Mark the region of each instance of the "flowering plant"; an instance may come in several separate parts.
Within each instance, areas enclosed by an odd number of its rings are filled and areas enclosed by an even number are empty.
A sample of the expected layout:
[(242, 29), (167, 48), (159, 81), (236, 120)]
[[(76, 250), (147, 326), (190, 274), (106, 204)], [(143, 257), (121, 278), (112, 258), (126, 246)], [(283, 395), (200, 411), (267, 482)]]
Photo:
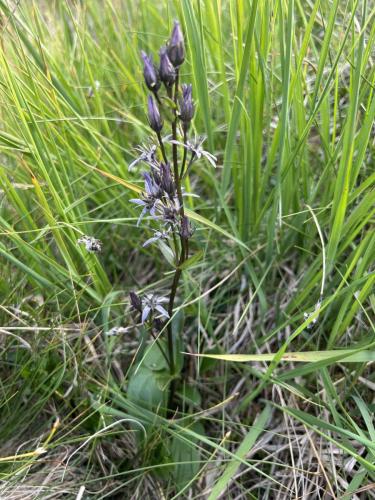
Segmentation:
[[(158, 67), (154, 64), (152, 56), (142, 52), (144, 81), (150, 93), (147, 100), (148, 123), (155, 134), (155, 140), (150, 144), (137, 147), (138, 157), (128, 166), (131, 171), (139, 164), (146, 165), (148, 169), (142, 173), (144, 182), (144, 191), (139, 198), (130, 200), (141, 209), (137, 224), (139, 226), (146, 215), (153, 226), (153, 235), (143, 243), (144, 247), (155, 243), (168, 246), (173, 257), (174, 273), (168, 294), (153, 293), (142, 296), (134, 291), (130, 293), (130, 302), (142, 325), (153, 337), (158, 348), (167, 362), (170, 378), (168, 407), (170, 411), (174, 404), (177, 373), (176, 350), (172, 321), (176, 297), (184, 264), (189, 258), (189, 242), (194, 232), (191, 222), (185, 213), (183, 182), (195, 162), (204, 157), (215, 167), (216, 157), (202, 149), (203, 138), (189, 139), (189, 132), (195, 111), (195, 105), (193, 99), (193, 89), (191, 84), (180, 84), (180, 69), (185, 60), (185, 47), (183, 34), (179, 22), (175, 21), (173, 30), (168, 44), (160, 49), (160, 61)], [(171, 135), (163, 137), (168, 121), (170, 125)], [(167, 343), (162, 339), (165, 329), (167, 334)], [(130, 383), (132, 390), (135, 383), (132, 379)]]

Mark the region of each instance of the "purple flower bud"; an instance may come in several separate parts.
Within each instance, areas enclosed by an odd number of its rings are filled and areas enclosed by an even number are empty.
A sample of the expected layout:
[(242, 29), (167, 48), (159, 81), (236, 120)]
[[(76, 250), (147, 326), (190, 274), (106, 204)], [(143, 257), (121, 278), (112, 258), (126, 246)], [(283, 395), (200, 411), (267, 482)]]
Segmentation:
[(174, 26), (168, 45), (167, 49), (169, 58), (174, 67), (178, 67), (184, 62), (185, 56), (184, 37), (179, 23), (176, 19)]
[(160, 64), (159, 71), (160, 77), (162, 81), (167, 87), (171, 87), (175, 81), (176, 75), (175, 69), (168, 56), (166, 47), (162, 47), (160, 50)]
[(160, 186), (168, 195), (171, 199), (174, 198), (176, 190), (169, 163), (165, 164), (161, 162), (160, 169)]
[(182, 88), (182, 96), (179, 101), (180, 105), (180, 113), (179, 111), (180, 118), (183, 123), (188, 126), (193, 118), (195, 109), (194, 104), (192, 98), (192, 84), (184, 84), (180, 87)]
[(161, 85), (159, 74), (157, 69), (153, 63), (151, 55), (150, 57), (142, 50), (141, 54), (144, 64), (143, 73), (145, 82), (148, 88), (153, 92), (157, 92)]
[(163, 126), (163, 121), (161, 117), (157, 103), (155, 101), (152, 96), (148, 96), (148, 116), (150, 127), (157, 133), (158, 133), (162, 130)]
[(151, 168), (150, 173), (153, 181), (156, 186), (157, 184), (158, 188), (161, 184), (161, 177), (159, 171), (155, 168)]
[(184, 216), (181, 221), (180, 233), (181, 237), (185, 239), (189, 239), (192, 236), (193, 232), (194, 232), (189, 220), (188, 217)]
[(142, 311), (142, 302), (140, 298), (136, 293), (131, 291), (129, 294), (131, 304), (134, 309), (140, 312)]

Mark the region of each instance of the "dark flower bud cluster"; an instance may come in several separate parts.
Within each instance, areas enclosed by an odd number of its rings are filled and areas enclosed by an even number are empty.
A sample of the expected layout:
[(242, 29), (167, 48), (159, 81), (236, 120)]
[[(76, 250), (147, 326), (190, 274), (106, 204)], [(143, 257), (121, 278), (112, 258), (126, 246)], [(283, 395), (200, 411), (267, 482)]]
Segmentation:
[(178, 226), (180, 223), (180, 206), (176, 191), (176, 187), (169, 164), (160, 163), (158, 167), (152, 166), (149, 172), (143, 172), (144, 184), (144, 191), (140, 198), (129, 200), (134, 203), (143, 208), (136, 225), (139, 225), (144, 216), (148, 213), (156, 221), (161, 221), (164, 226), (167, 226), (168, 231), (178, 231)]
[[(156, 97), (156, 101), (150, 96), (148, 99), (148, 116), (150, 127), (157, 133), (161, 132), (164, 123), (159, 108), (161, 102), (158, 93), (163, 82), (169, 97), (172, 97), (172, 88), (176, 82), (179, 69), (185, 60), (185, 46), (183, 33), (179, 22), (175, 21), (172, 33), (167, 45), (160, 48), (159, 55), (160, 60), (158, 68), (154, 63), (152, 56), (147, 55), (143, 50), (141, 53), (143, 64), (143, 70), (144, 80), (147, 87)], [(179, 106), (177, 113), (186, 131), (189, 127), (194, 115), (194, 104), (192, 98), (192, 85), (183, 84), (181, 87), (182, 95), (176, 102)]]

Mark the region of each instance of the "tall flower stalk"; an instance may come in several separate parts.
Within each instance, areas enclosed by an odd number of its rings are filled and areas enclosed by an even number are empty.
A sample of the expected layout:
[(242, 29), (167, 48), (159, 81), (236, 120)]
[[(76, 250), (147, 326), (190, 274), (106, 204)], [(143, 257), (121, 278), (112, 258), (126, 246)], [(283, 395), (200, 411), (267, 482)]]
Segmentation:
[[(214, 166), (217, 158), (202, 149), (203, 139), (192, 141), (188, 137), (195, 111), (192, 84), (180, 84), (180, 69), (185, 60), (185, 47), (183, 34), (179, 22), (175, 21), (171, 36), (166, 46), (161, 47), (159, 54), (159, 66), (155, 65), (152, 56), (142, 52), (144, 82), (150, 93), (147, 100), (147, 110), (149, 125), (155, 134), (155, 140), (148, 145), (136, 148), (141, 153), (129, 167), (131, 169), (140, 163), (147, 165), (148, 169), (142, 173), (144, 181), (144, 191), (139, 199), (130, 200), (142, 210), (138, 220), (138, 226), (146, 215), (150, 217), (153, 227), (154, 235), (145, 241), (144, 246), (153, 244), (168, 245), (174, 256), (174, 273), (167, 298), (158, 294), (149, 294), (143, 297), (134, 292), (130, 293), (130, 300), (134, 310), (138, 312), (141, 322), (156, 340), (167, 329), (167, 354), (160, 345), (163, 356), (167, 359), (171, 377), (169, 407), (173, 404), (176, 380), (175, 348), (172, 327), (172, 318), (182, 273), (183, 265), (189, 257), (189, 242), (193, 234), (193, 228), (185, 213), (183, 181), (193, 163), (203, 157), (207, 158)], [(171, 135), (163, 136), (169, 124)]]

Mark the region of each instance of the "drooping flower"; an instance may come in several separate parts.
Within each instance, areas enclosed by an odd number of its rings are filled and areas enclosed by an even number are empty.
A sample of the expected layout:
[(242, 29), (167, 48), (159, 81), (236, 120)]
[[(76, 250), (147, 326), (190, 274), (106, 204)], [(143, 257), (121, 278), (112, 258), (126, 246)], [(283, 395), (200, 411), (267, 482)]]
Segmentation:
[(161, 230), (163, 231), (158, 230), (154, 231), (154, 236), (145, 241), (142, 246), (145, 247), (159, 240), (168, 240), (170, 237), (170, 229), (166, 230)]
[(158, 70), (155, 66), (152, 60), (152, 57), (148, 55), (142, 50), (141, 55), (144, 62), (143, 74), (146, 85), (152, 92), (157, 92), (161, 85), (161, 83), (159, 75)]
[(105, 332), (105, 335), (109, 337), (112, 336), (122, 335), (127, 333), (131, 331), (131, 327), (126, 327), (117, 326), (113, 327), (109, 330)]
[(155, 177), (151, 174), (147, 172), (144, 172), (143, 175), (145, 183), (145, 188), (146, 194), (150, 197), (157, 199), (160, 199), (163, 195), (162, 189), (161, 188), (159, 184), (155, 181)]
[(161, 202), (161, 200), (164, 194), (160, 187), (149, 173), (143, 173), (145, 184), (145, 193), (142, 194), (140, 198), (128, 200), (131, 202), (143, 207), (140, 215), (137, 222), (138, 227), (143, 218), (148, 211), (152, 217), (156, 218), (156, 211), (158, 206)]
[(166, 47), (162, 47), (160, 50), (160, 63), (159, 72), (161, 81), (167, 86), (165, 87), (170, 87), (174, 84), (176, 77), (176, 73), (175, 69), (168, 56)]
[(194, 161), (203, 157), (209, 161), (212, 166), (216, 167), (217, 158), (212, 154), (202, 148), (202, 145), (205, 140), (205, 137), (199, 137), (192, 141), (188, 141), (185, 143), (175, 140), (171, 140), (168, 142), (172, 143), (177, 144), (185, 148), (193, 154), (192, 158), (191, 163)]
[(78, 245), (79, 244), (84, 244), (86, 248), (87, 251), (91, 253), (100, 253), (102, 249), (102, 241), (91, 236), (87, 236), (85, 235), (81, 237), (77, 240)]
[(146, 294), (142, 301), (142, 316), (141, 320), (144, 324), (152, 313), (153, 316), (156, 312), (162, 317), (169, 318), (169, 315), (165, 308), (161, 305), (164, 303), (169, 302), (168, 298), (163, 297), (152, 294)]
[(138, 206), (142, 207), (142, 210), (140, 215), (137, 221), (137, 226), (139, 226), (144, 216), (149, 212), (151, 216), (155, 216), (156, 208), (156, 202), (152, 200), (138, 198), (140, 199), (130, 199), (129, 201), (138, 205)]
[(180, 24), (176, 19), (172, 32), (171, 37), (168, 43), (167, 48), (169, 58), (173, 65), (173, 66), (177, 67), (184, 63), (185, 55), (184, 39)]
[(138, 157), (134, 161), (129, 164), (128, 169), (131, 172), (137, 164), (141, 162), (145, 162), (152, 167), (157, 167), (158, 163), (156, 155), (157, 145), (153, 144), (149, 146), (140, 145), (134, 149), (140, 153)]

